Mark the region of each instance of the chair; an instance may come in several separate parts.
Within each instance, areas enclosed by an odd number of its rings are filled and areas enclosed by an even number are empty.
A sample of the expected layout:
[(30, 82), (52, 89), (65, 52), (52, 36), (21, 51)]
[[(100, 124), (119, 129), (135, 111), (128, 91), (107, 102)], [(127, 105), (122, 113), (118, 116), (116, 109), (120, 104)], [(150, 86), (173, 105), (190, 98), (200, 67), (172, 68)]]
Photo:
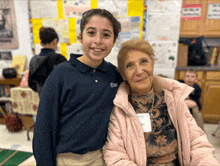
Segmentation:
[(30, 140), (29, 135), (29, 131), (33, 130), (34, 124), (33, 116), (36, 116), (39, 102), (39, 98), (38, 93), (37, 93), (30, 88), (28, 87), (15, 87), (10, 89), (11, 94), (12, 108), (13, 112), (16, 112), (20, 114), (21, 116), (22, 122), (25, 129), (26, 131), (27, 129), (27, 139)]

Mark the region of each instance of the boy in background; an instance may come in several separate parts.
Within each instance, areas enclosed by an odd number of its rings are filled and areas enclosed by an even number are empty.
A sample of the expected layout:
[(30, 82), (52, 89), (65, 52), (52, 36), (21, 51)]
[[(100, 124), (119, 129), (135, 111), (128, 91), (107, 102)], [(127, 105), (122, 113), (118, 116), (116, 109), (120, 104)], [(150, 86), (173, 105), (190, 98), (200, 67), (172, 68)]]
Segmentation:
[(195, 119), (197, 123), (197, 124), (200, 128), (204, 130), (204, 123), (201, 111), (201, 106), (200, 102), (201, 90), (200, 86), (197, 83), (196, 85), (197, 77), (197, 72), (194, 70), (187, 70), (185, 73), (183, 80), (179, 81), (186, 84), (194, 88), (195, 89), (188, 97), (185, 101), (191, 113)]

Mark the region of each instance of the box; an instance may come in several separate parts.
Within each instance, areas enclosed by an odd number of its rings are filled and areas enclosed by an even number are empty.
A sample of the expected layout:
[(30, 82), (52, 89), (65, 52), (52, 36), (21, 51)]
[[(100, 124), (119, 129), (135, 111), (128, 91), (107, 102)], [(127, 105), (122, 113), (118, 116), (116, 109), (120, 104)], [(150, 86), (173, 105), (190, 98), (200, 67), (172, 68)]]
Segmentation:
[(179, 45), (178, 50), (177, 63), (177, 67), (183, 67), (187, 66), (188, 56), (188, 46), (186, 45), (182, 45), (184, 46)]

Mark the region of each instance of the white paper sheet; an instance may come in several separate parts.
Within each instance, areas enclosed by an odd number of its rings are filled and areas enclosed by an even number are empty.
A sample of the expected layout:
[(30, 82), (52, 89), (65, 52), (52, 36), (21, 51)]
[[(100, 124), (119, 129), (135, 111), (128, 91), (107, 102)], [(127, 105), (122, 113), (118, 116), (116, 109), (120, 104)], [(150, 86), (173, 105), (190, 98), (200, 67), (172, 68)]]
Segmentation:
[(147, 7), (148, 13), (164, 13), (169, 12), (176, 13), (181, 11), (182, 0), (162, 0), (164, 1), (158, 0), (148, 0), (147, 3)]
[(180, 13), (171, 13), (163, 14), (159, 13), (156, 13), (152, 14), (148, 14), (147, 18), (146, 29), (146, 38), (148, 41), (167, 40), (173, 41), (177, 41), (179, 40), (179, 36), (180, 18)]
[(216, 4), (208, 4), (207, 20), (208, 19), (220, 19), (220, 3)]
[(63, 14), (64, 18), (71, 17), (81, 16), (83, 13), (91, 8), (91, 5), (90, 0), (63, 0)]
[(149, 43), (151, 44), (154, 50), (155, 58), (154, 56), (155, 62), (154, 66), (157, 67), (171, 68), (175, 68), (176, 66), (177, 60), (178, 42), (176, 41), (150, 41)]
[(98, 8), (102, 8), (107, 10), (111, 12), (114, 16), (127, 16), (128, 11), (127, 6), (128, 6), (128, 2), (127, 1), (129, 0), (99, 0), (97, 1), (98, 5)]
[(57, 2), (58, 1), (50, 0), (31, 0), (30, 3), (31, 12), (32, 18), (56, 18), (58, 17)]

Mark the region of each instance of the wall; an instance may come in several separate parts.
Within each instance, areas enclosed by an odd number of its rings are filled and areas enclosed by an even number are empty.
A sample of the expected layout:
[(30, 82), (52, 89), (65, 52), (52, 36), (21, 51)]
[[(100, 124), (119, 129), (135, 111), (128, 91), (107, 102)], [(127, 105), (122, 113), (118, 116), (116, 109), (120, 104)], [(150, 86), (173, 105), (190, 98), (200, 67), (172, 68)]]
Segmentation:
[(17, 31), (19, 44), (19, 48), (15, 50), (11, 51), (13, 56), (18, 55), (26, 55), (27, 59), (26, 60), (26, 68), (28, 68), (30, 60), (33, 55), (31, 48), (30, 31), (29, 21), (28, 14), (28, 1), (26, 0), (14, 0), (14, 4), (16, 20)]

